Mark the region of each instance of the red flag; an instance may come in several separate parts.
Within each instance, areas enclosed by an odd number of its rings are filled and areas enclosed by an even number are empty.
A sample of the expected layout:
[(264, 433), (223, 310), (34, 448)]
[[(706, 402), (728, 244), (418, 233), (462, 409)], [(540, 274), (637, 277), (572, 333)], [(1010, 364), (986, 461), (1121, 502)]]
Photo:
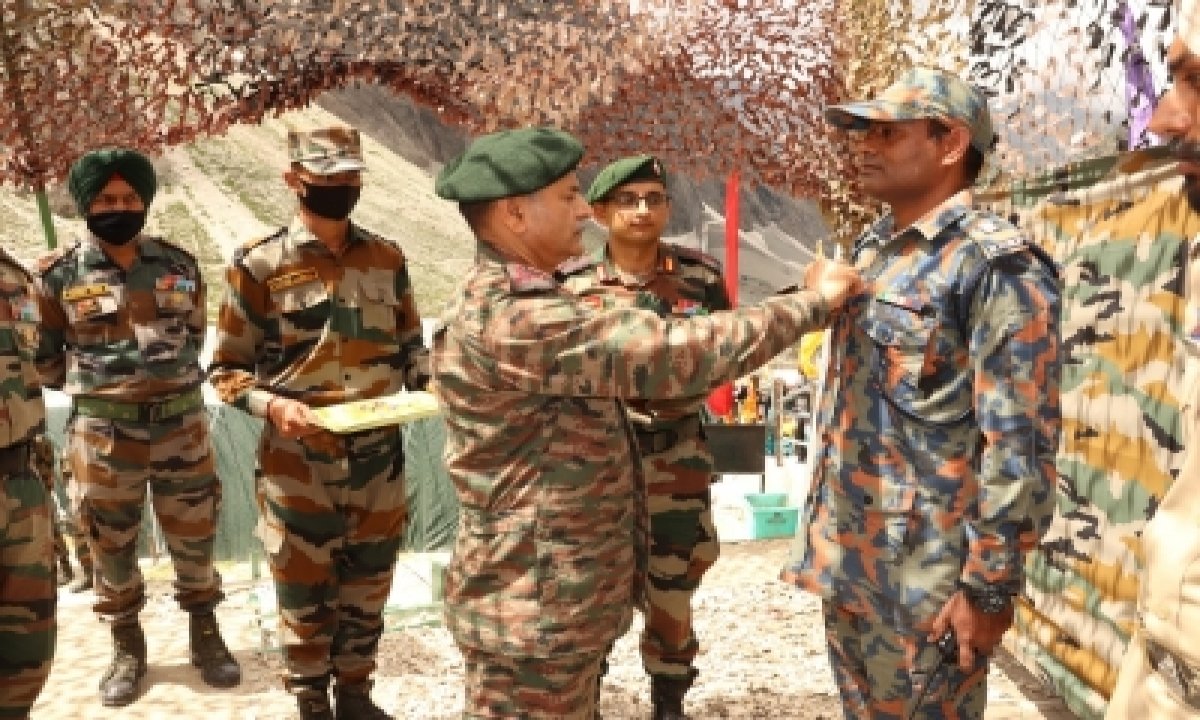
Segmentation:
[[(734, 169), (727, 178), (725, 202), (725, 279), (727, 292), (732, 308), (737, 306), (739, 278), (739, 239), (740, 207), (739, 202), (740, 184), (738, 172)], [(733, 383), (727, 383), (715, 389), (708, 397), (706, 403), (708, 408), (713, 415), (723, 418), (728, 422), (735, 422), (733, 415), (735, 408)]]
[(736, 307), (738, 299), (739, 273), (739, 242), (740, 208), (739, 198), (740, 188), (739, 173), (734, 169), (727, 178), (725, 200), (725, 278), (727, 290), (731, 306)]

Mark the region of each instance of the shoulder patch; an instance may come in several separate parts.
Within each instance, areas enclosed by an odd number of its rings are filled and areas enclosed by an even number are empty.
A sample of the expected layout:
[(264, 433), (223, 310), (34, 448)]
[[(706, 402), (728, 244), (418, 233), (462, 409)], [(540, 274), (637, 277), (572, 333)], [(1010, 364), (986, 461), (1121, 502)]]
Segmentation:
[(991, 259), (1021, 251), (1029, 248), (1029, 241), (1025, 234), (1007, 221), (989, 213), (973, 212), (964, 218), (961, 228), (966, 235), (979, 246), (987, 258)]
[(41, 256), (34, 264), (34, 273), (39, 276), (44, 274), (52, 269), (56, 265), (73, 252), (79, 246), (77, 241), (59, 247)]
[(505, 271), (509, 279), (511, 290), (517, 293), (529, 293), (544, 292), (556, 289), (558, 284), (552, 275), (527, 265), (512, 262), (505, 265)]
[(557, 266), (554, 272), (554, 277), (560, 281), (589, 269), (597, 264), (596, 259), (585, 255), (583, 255), (567, 260)]
[(677, 245), (672, 243), (668, 245), (682, 263), (703, 265), (717, 273), (722, 273), (722, 268), (721, 262), (714, 257), (701, 251), (694, 249)]
[(274, 233), (250, 240), (238, 247), (233, 253), (232, 260), (234, 264), (240, 263), (243, 258), (252, 250), (268, 242), (281, 239), (287, 235), (287, 227), (282, 227)]

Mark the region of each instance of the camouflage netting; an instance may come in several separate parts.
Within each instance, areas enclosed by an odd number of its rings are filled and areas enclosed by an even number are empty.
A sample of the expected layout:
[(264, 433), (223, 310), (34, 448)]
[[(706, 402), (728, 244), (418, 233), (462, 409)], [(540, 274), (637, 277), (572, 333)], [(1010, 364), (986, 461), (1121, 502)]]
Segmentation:
[(1017, 645), (1028, 662), (1050, 677), (1082, 717), (1099, 717), (1132, 621), (1138, 573), (1138, 532), (1176, 473), (1179, 452), (1178, 397), (1185, 247), (1196, 225), (1153, 173), (1092, 187), (1112, 172), (1112, 159), (1078, 163), (1148, 142), (1139, 130), (1156, 91), (1171, 23), (1170, 0), (647, 0), (568, 2), (537, 0), (43, 0), (0, 0), (0, 182), (33, 187), (56, 181), (81, 150), (116, 142), (152, 151), (306, 104), (324, 90), (361, 82), (379, 83), (437, 110), (445, 120), (476, 132), (529, 123), (561, 124), (584, 137), (595, 163), (628, 152), (653, 150), (684, 174), (719, 177), (737, 167), (745, 181), (819, 200), (841, 240), (851, 238), (875, 209), (856, 195), (844, 138), (821, 122), (825, 104), (878, 91), (909, 64), (935, 65), (965, 74), (991, 93), (1001, 141), (989, 171), (990, 203), (1021, 221), (1065, 266), (1070, 291), (1064, 327), (1068, 356), (1064, 393), (1065, 434), (1059, 469), (1061, 518), (1029, 568), (1036, 607), (1024, 607)]

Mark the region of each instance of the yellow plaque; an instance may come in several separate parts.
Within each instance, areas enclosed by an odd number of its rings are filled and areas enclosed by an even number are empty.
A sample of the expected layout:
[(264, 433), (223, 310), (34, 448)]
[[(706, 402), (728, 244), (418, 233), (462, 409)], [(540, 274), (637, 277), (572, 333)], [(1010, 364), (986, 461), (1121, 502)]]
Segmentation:
[(64, 290), (63, 295), (64, 300), (70, 302), (87, 299), (107, 296), (111, 294), (110, 287), (106, 284), (92, 284), (88, 285), (80, 285), (71, 287)]
[(316, 270), (308, 267), (307, 269), (297, 270), (273, 277), (267, 280), (267, 285), (270, 292), (278, 292), (282, 290), (301, 285), (318, 280), (319, 276)]
[(438, 415), (440, 411), (436, 398), (427, 391), (403, 391), (386, 397), (352, 402), (315, 409), (318, 422), (326, 429), (335, 433), (347, 433), (400, 424)]

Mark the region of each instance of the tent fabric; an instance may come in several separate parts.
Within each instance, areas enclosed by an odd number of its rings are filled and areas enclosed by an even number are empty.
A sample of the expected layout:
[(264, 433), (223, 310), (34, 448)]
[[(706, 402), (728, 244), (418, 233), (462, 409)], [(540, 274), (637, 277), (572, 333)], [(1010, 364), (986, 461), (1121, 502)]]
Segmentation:
[(1052, 683), (1078, 717), (1100, 720), (1135, 621), (1138, 586), (1141, 575), (1140, 532), (1177, 474), (1182, 455), (1179, 394), (1185, 358), (1183, 330), (1188, 306), (1185, 289), (1189, 242), (1200, 232), (1200, 216), (1190, 211), (1180, 192), (1180, 181), (1169, 166), (1146, 164), (1146, 153), (1099, 159), (980, 196), (997, 211), (1016, 220), (1062, 267), (1064, 288), (1062, 404), (1063, 430), (1058, 460), (1058, 512), (1052, 528), (1028, 563), (1028, 601), (1021, 606), (1011, 645), (1025, 664)]

